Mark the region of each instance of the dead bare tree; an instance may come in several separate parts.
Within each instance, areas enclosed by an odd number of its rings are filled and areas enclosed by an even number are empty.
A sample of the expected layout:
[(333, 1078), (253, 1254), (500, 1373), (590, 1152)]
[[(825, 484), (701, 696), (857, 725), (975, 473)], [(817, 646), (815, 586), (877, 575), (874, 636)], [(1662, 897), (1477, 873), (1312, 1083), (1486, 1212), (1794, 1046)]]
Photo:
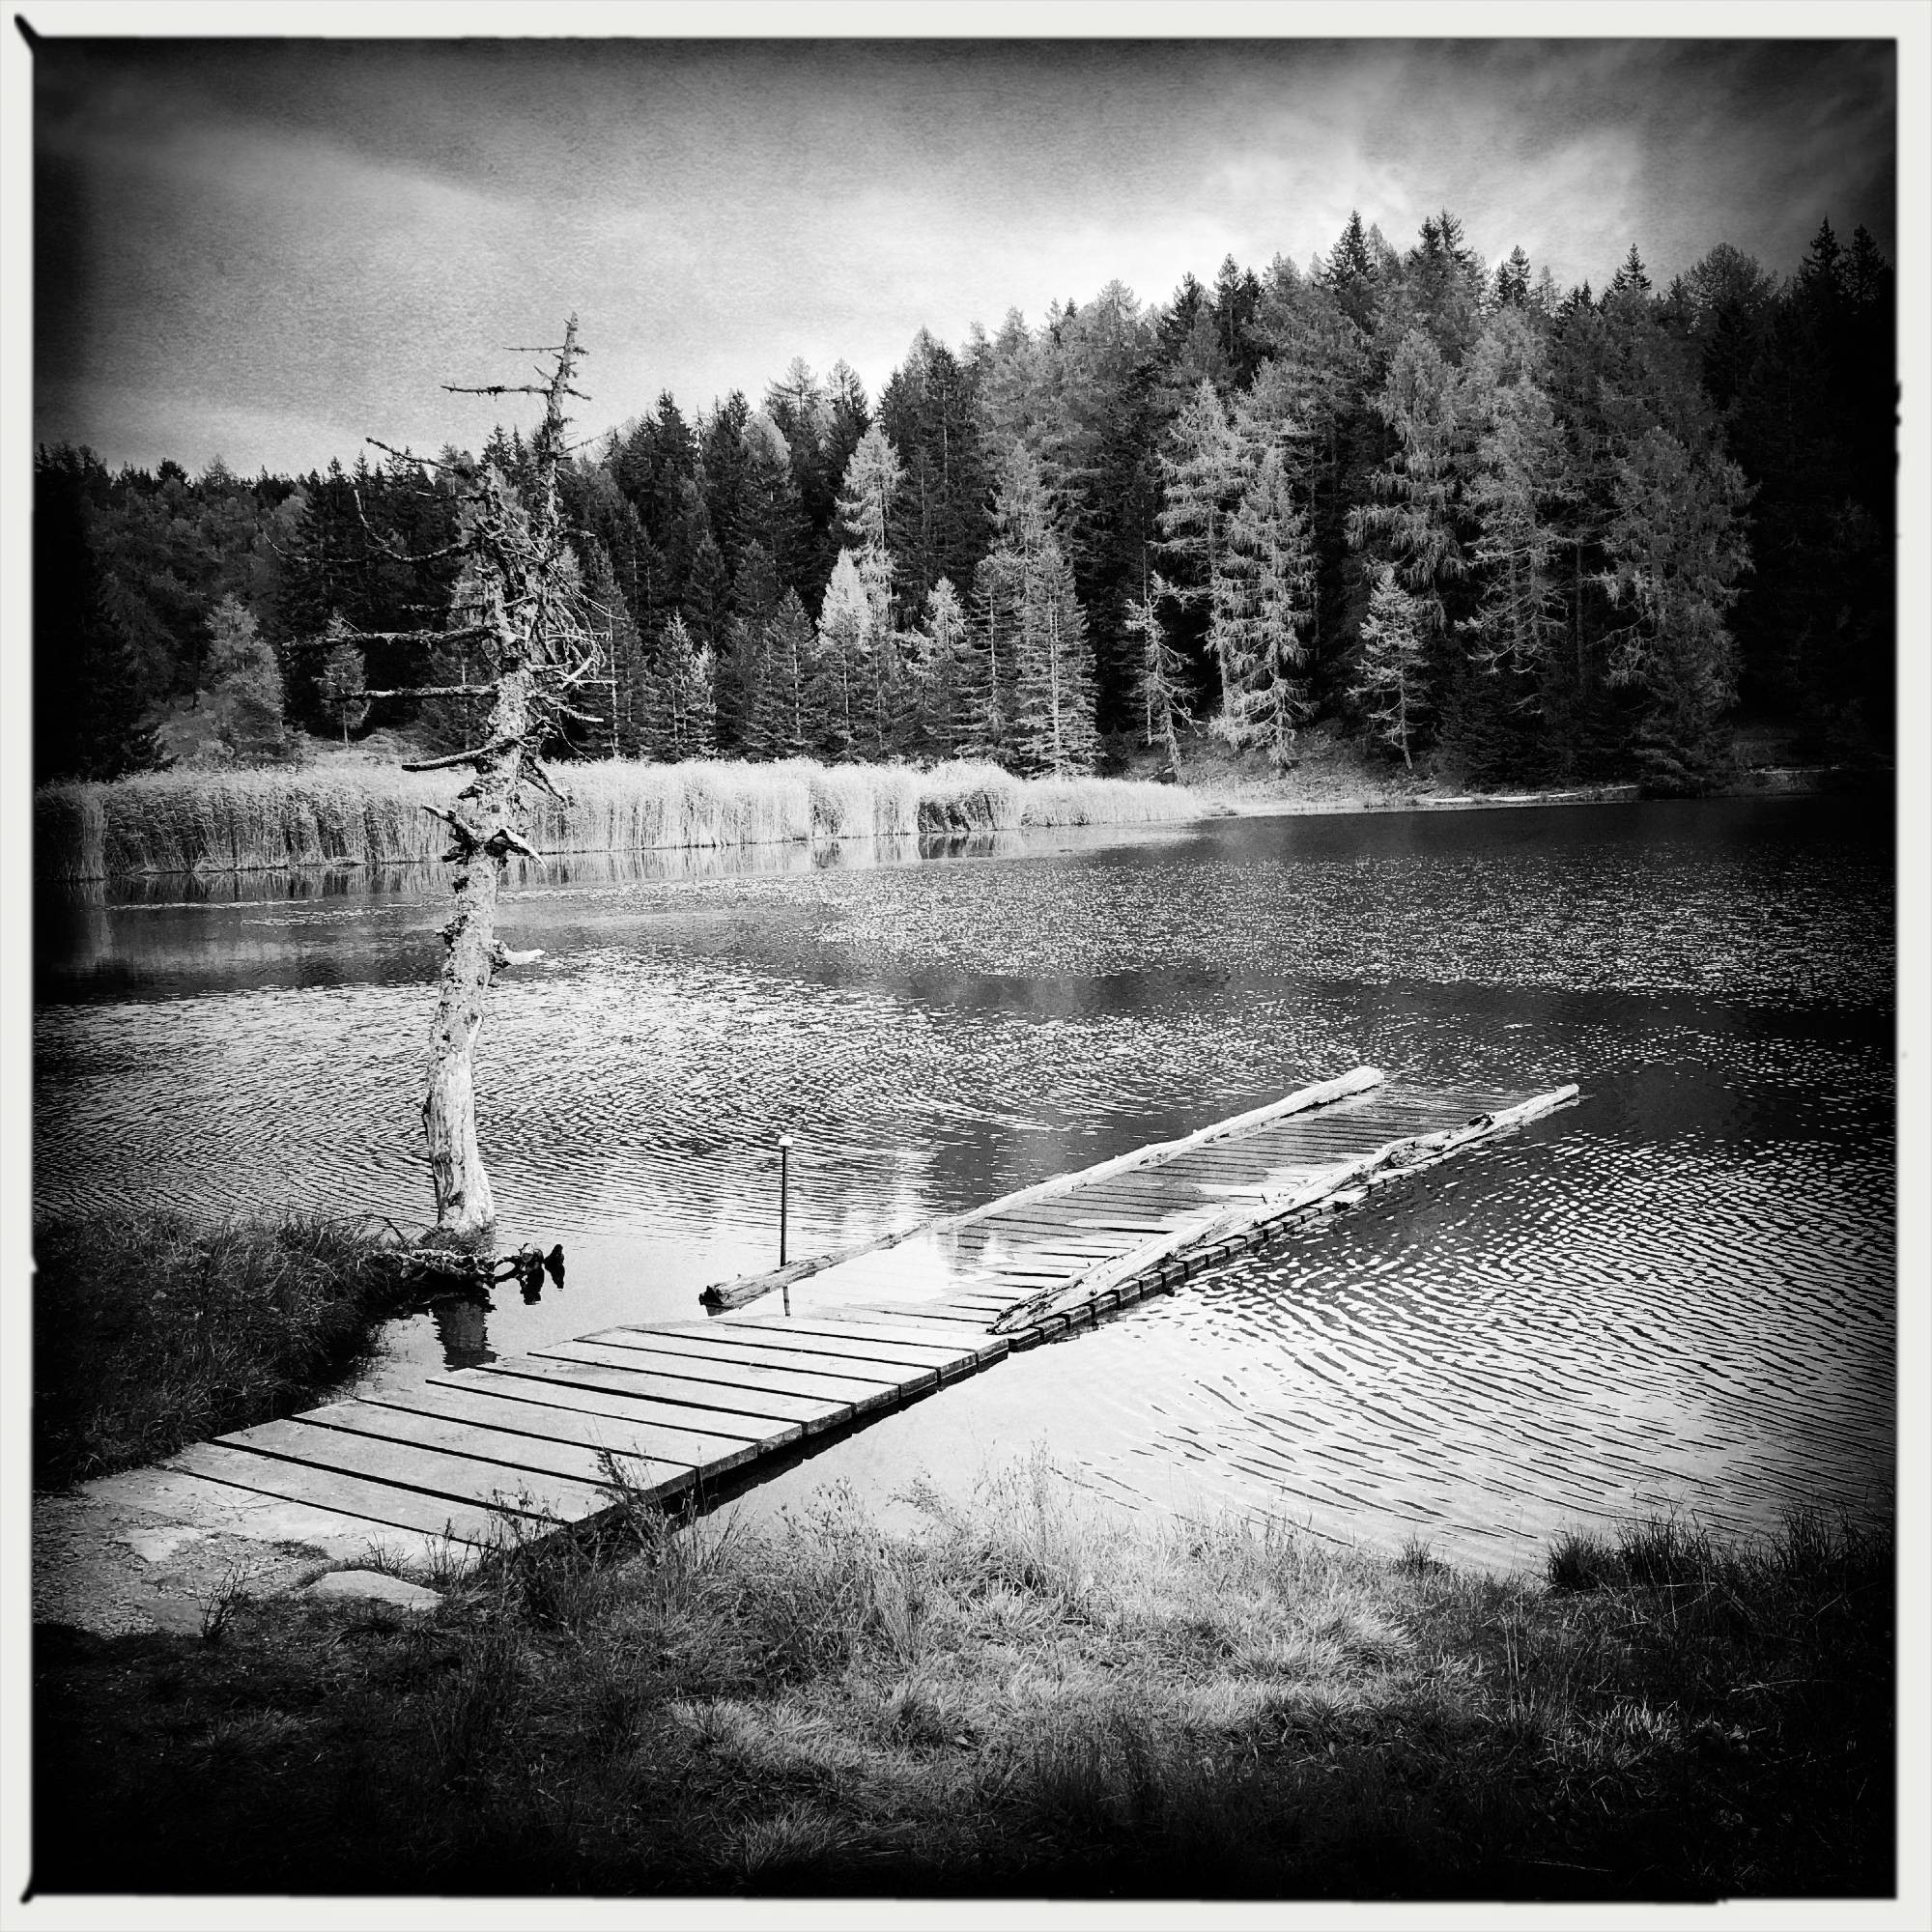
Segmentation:
[[(442, 385), (451, 394), (540, 396), (544, 417), (528, 440), (530, 473), (521, 487), (492, 463), (442, 465), (368, 440), (392, 457), (452, 471), (459, 487), (458, 538), (451, 551), (465, 561), (465, 623), (434, 632), (380, 635), (386, 640), (474, 642), (490, 671), (472, 690), (491, 700), (483, 742), (456, 753), (406, 763), (412, 772), (469, 767), (473, 775), (448, 807), (424, 806), (450, 828), (452, 911), (440, 931), (443, 947), (437, 1009), (426, 1061), (421, 1111), (434, 1184), (439, 1231), (468, 1247), (485, 1247), (493, 1236), (496, 1204), (476, 1138), (472, 1056), (496, 972), (541, 958), (541, 952), (510, 952), (496, 938), (497, 909), (510, 853), (537, 856), (526, 838), (528, 792), (570, 802), (537, 755), (545, 741), (565, 733), (566, 722), (598, 723), (569, 701), (580, 686), (600, 678), (604, 652), (581, 590), (560, 509), (556, 470), (567, 450), (565, 399), (588, 400), (572, 384), (582, 351), (572, 314), (560, 344), (524, 351), (551, 358), (537, 384)], [(379, 694), (425, 696), (440, 686)], [(404, 561), (411, 558), (370, 531), (372, 539)]]

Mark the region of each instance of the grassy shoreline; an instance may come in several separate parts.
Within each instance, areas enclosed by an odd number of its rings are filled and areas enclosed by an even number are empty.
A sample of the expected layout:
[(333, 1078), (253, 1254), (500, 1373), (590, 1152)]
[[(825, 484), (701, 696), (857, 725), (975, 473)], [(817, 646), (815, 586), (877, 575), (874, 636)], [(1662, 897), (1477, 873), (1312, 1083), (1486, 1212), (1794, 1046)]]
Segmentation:
[[(58, 1622), (36, 1627), (36, 1889), (59, 1890), (978, 1894), (1671, 1899), (1889, 1891), (1892, 1875), (1892, 1549), (1889, 1524), (1793, 1517), (1776, 1536), (1725, 1544), (1676, 1521), (1561, 1541), (1541, 1577), (1455, 1572), (1414, 1545), (1397, 1557), (1333, 1548), (1271, 1523), (1142, 1521), (1096, 1511), (1038, 1458), (991, 1474), (966, 1502), (916, 1484), (917, 1526), (888, 1529), (844, 1489), (754, 1530), (723, 1513), (676, 1527), (611, 1477), (616, 1515), (599, 1542), (518, 1539), (478, 1573), (420, 1577), (449, 1593), (433, 1616), (221, 1586), (213, 1632), (96, 1635)], [(203, 1227), (176, 1214), (36, 1222), (36, 1479), (66, 1481), (154, 1459), (185, 1441), (300, 1408), (348, 1365), (391, 1305), (372, 1235), (309, 1219)]]
[[(1178, 823), (1227, 808), (1184, 788), (1134, 780), (1018, 778), (990, 763), (957, 762), (923, 771), (908, 766), (824, 765), (804, 759), (759, 765), (707, 760), (671, 765), (617, 761), (569, 767), (570, 806), (545, 798), (532, 810), (529, 840), (544, 855), (620, 853), (1015, 831), (1028, 826)], [(423, 806), (447, 804), (462, 777), (331, 757), (293, 768), (147, 773), (103, 783), (56, 783), (34, 794), (36, 876), (48, 881), (434, 863), (446, 845), (446, 832)]]
[(83, 1215), (36, 1215), (34, 1225), (34, 1483), (44, 1491), (156, 1461), (189, 1443), (291, 1413), (314, 1401), (366, 1351), (382, 1321), (397, 1310), (394, 1271), (377, 1264), (384, 1243), (361, 1224), (303, 1216), (208, 1223), (176, 1211), (129, 1210)]
[[(1186, 733), (1182, 782), (1169, 781), (1155, 753), (1139, 754), (1122, 776), (1021, 779), (989, 762), (958, 761), (923, 770), (905, 765), (826, 765), (805, 759), (760, 764), (709, 760), (671, 765), (615, 761), (568, 767), (571, 808), (544, 799), (533, 812), (532, 842), (547, 857), (749, 850), (757, 846), (1008, 833), (1035, 827), (1179, 824), (1209, 817), (1429, 811), (1628, 801), (1642, 795), (1636, 783), (1605, 781), (1548, 789), (1469, 791), (1369, 758), (1358, 745), (1325, 726), (1304, 732), (1294, 769), (1274, 775), (1252, 753), (1234, 753), (1199, 726)], [(459, 776), (402, 771), (410, 747), (386, 742), (376, 751), (318, 748), (302, 765), (262, 769), (185, 769), (102, 782), (44, 785), (34, 796), (36, 876), (60, 885), (124, 879), (432, 865), (440, 860), (445, 834), (422, 806), (448, 803)], [(1732, 795), (1799, 795), (1869, 783), (1870, 773), (1763, 763), (1740, 767)]]
[(98, 1637), (52, 1625), (37, 1633), (36, 1887), (43, 1889), (292, 1891), (1647, 1899), (1889, 1892), (1892, 1879), (1890, 1531), (1797, 1518), (1776, 1538), (1730, 1547), (1666, 1523), (1563, 1546), (1545, 1578), (1461, 1575), (1413, 1550), (1392, 1561), (1249, 1524), (1132, 1524), (1084, 1512), (1066, 1482), (1038, 1461), (998, 1473), (967, 1503), (923, 1492), (918, 1528), (890, 1532), (842, 1491), (756, 1534), (711, 1518), (680, 1532), (639, 1508), (598, 1552), (554, 1538), (455, 1586), (433, 1616), (296, 1597), (232, 1604), (214, 1641), (191, 1634)]

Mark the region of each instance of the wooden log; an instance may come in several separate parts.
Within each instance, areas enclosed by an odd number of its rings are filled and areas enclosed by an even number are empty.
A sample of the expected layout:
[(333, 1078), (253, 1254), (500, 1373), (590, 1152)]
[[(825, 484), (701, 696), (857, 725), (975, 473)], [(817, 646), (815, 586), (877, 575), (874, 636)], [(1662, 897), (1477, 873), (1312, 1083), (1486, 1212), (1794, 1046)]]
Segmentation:
[(895, 1247), (915, 1236), (966, 1228), (1026, 1204), (1052, 1199), (1121, 1173), (1159, 1165), (1192, 1150), (1251, 1129), (1266, 1122), (1337, 1101), (1380, 1084), (1381, 1070), (1363, 1065), (1334, 1079), (1318, 1083), (1172, 1142), (1156, 1144), (1034, 1184), (964, 1212), (920, 1223), (846, 1248), (789, 1264), (786, 1267), (706, 1288), (699, 1299), (714, 1311), (734, 1308), (840, 1264)]

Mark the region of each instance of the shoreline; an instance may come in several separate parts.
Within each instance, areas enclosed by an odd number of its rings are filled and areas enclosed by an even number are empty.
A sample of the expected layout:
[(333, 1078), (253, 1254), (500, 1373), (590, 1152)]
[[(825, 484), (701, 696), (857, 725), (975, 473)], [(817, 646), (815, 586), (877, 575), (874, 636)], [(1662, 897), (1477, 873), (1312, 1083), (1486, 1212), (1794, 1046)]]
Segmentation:
[[(736, 838), (702, 837), (650, 843), (567, 844), (537, 842), (541, 861), (637, 858), (655, 854), (831, 848), (843, 843), (939, 842), (1060, 830), (1102, 830), (1130, 834), (1233, 818), (1411, 814), (1642, 803), (1652, 796), (1635, 781), (1524, 791), (1439, 792), (1388, 785), (1378, 788), (1269, 786), (1265, 781), (1231, 788), (1213, 779), (1199, 785), (1157, 783), (1130, 774), (1079, 781), (1080, 804), (1065, 815), (1020, 816), (1017, 823), (924, 823), (887, 830), (823, 827)], [(235, 879), (278, 874), (342, 873), (440, 863), (429, 855), (372, 856), (346, 853), (257, 864), (162, 866), (86, 872), (36, 870), (38, 884), (74, 890), (168, 879)], [(1884, 776), (1841, 765), (1754, 767), (1738, 781), (1704, 796), (1726, 799), (1808, 798), (1850, 794), (1883, 784)], [(1150, 790), (1189, 797), (1195, 808), (1157, 817), (1147, 815), (1143, 797)], [(1104, 810), (1113, 785), (1141, 809), (1111, 815)], [(35, 793), (37, 817), (49, 791), (50, 787)], [(1014, 784), (1054, 785), (1060, 781), (1015, 781)], [(857, 766), (843, 769), (863, 774), (875, 768)]]

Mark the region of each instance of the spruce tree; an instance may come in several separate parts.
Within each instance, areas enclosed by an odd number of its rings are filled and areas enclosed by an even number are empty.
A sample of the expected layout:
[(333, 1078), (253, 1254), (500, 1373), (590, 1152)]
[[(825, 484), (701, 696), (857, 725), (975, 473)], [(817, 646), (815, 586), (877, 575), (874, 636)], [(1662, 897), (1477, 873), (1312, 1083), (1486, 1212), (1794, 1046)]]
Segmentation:
[(1612, 603), (1627, 620), (1608, 639), (1612, 681), (1637, 688), (1648, 700), (1637, 753), (1656, 787), (1670, 791), (1706, 790), (1719, 776), (1724, 752), (1719, 723), (1735, 696), (1735, 648), (1724, 617), (1749, 561), (1741, 520), (1749, 491), (1738, 467), (1715, 454), (1700, 462), (1667, 430), (1653, 426), (1616, 464), (1615, 510), (1604, 542), (1609, 564), (1602, 579)]
[(1378, 571), (1367, 615), (1362, 623), (1355, 676), (1347, 694), (1376, 737), (1401, 753), (1406, 767), (1412, 766), (1411, 748), (1417, 721), (1428, 709), (1425, 664), (1428, 631), (1426, 607), (1400, 585), (1393, 565), (1384, 563)]
[(1211, 384), (1204, 381), (1175, 422), (1160, 458), (1164, 501), (1158, 517), (1163, 551), (1179, 565), (1174, 595), (1182, 605), (1206, 600), (1220, 548), (1220, 535), (1240, 484), (1240, 448), (1222, 401)]
[(904, 661), (909, 690), (909, 750), (941, 759), (954, 755), (961, 666), (969, 647), (966, 615), (951, 581), (942, 577), (928, 593), (921, 623), (907, 639)]
[(1304, 673), (1313, 639), (1315, 608), (1315, 560), (1307, 517), (1295, 499), (1287, 461), (1279, 447), (1265, 451), (1229, 524), (1213, 584), (1210, 639), (1226, 669), (1223, 707), (1211, 727), (1234, 747), (1264, 746), (1276, 772), (1292, 762), (1295, 730), (1311, 712)]
[(348, 744), (352, 721), (359, 727), (368, 715), (366, 668), (363, 656), (347, 635), (347, 627), (334, 617), (327, 635), (335, 639), (326, 651), (316, 678), (323, 705), (339, 721), (343, 744)]
[(871, 668), (872, 641), (868, 634), (872, 609), (856, 561), (848, 549), (840, 551), (828, 584), (819, 616), (806, 702), (813, 745), (823, 755), (839, 762), (864, 757), (869, 736), (867, 709), (873, 687)]
[(1181, 766), (1178, 726), (1192, 718), (1186, 697), (1186, 668), (1183, 658), (1169, 645), (1157, 606), (1161, 599), (1172, 595), (1171, 587), (1155, 573), (1150, 585), (1128, 606), (1124, 621), (1129, 633), (1142, 639), (1133, 695), (1143, 717), (1143, 742), (1148, 748), (1159, 744), (1166, 749), (1170, 773), (1178, 781)]
[(806, 694), (812, 668), (813, 630), (795, 590), (787, 589), (765, 626), (759, 669), (747, 734), (747, 750), (753, 757), (768, 759), (803, 756), (810, 743), (806, 720)]
[(1016, 769), (1059, 775), (1090, 769), (1098, 750), (1094, 719), (1094, 660), (1070, 563), (1054, 524), (1041, 468), (1023, 442), (1014, 441), (1001, 472), (994, 517), (999, 539), (993, 556), (1005, 559), (1000, 589), (1010, 615), (1013, 659), (1009, 755)]
[(661, 635), (652, 672), (644, 736), (647, 750), (655, 756), (668, 762), (710, 755), (715, 748), (715, 657), (709, 646), (696, 639), (681, 615), (673, 614)]
[(1460, 460), (1464, 437), (1455, 374), (1432, 336), (1412, 328), (1399, 343), (1374, 408), (1392, 433), (1394, 447), (1388, 459), (1370, 478), (1376, 500), (1355, 506), (1349, 518), (1350, 540), (1380, 561), (1391, 562), (1405, 586), (1420, 601), (1431, 635), (1440, 635), (1448, 625), (1444, 588), (1464, 574), (1465, 561), (1458, 531)]
[(253, 614), (232, 596), (223, 598), (208, 620), (210, 640), (206, 660), (212, 700), (221, 720), (221, 737), (238, 759), (250, 762), (280, 758), (288, 748), (284, 718), (284, 688), (280, 667), (272, 647), (262, 637)]
[(999, 546), (982, 557), (975, 570), (968, 650), (963, 654), (955, 682), (954, 747), (956, 753), (1005, 761), (1009, 758), (1011, 696), (1021, 617), (1021, 566), (1013, 552)]
[(1478, 668), (1531, 688), (1515, 701), (1534, 701), (1533, 683), (1561, 636), (1562, 599), (1554, 569), (1560, 537), (1553, 511), (1569, 491), (1561, 434), (1549, 399), (1537, 379), (1542, 354), (1534, 332), (1519, 314), (1508, 312), (1496, 316), (1463, 370), (1462, 411), (1472, 437), (1463, 499), (1477, 528), (1467, 553), (1480, 594), (1477, 609), (1460, 625)]

